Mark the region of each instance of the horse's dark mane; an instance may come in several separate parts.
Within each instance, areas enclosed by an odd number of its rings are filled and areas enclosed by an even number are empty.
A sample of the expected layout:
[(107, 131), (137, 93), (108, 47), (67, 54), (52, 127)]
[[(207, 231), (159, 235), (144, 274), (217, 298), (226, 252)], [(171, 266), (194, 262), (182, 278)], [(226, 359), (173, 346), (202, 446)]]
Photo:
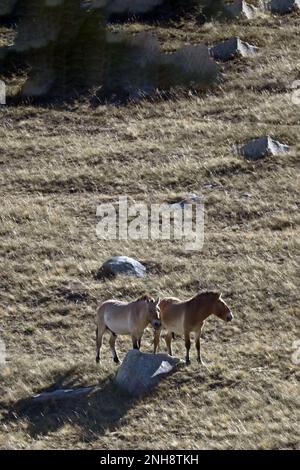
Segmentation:
[(145, 301), (149, 302), (153, 301), (153, 298), (147, 293), (145, 294), (144, 294), (136, 299), (137, 303), (139, 301)]
[(203, 296), (210, 297), (219, 297), (220, 294), (218, 292), (214, 291), (199, 291), (198, 293), (193, 296), (190, 300), (191, 301), (193, 301), (201, 297), (205, 297)]

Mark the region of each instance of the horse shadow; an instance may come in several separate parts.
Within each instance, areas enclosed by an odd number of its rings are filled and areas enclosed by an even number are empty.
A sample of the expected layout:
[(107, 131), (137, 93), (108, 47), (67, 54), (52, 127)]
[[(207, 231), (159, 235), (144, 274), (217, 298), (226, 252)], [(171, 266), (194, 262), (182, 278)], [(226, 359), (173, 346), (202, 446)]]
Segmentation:
[[(42, 402), (35, 402), (32, 397), (20, 400), (13, 405), (9, 410), (4, 420), (7, 424), (23, 419), (27, 421), (28, 425), (27, 431), (31, 437), (43, 436), (56, 431), (68, 424), (80, 428), (83, 440), (90, 442), (102, 435), (108, 430), (111, 431), (117, 429), (122, 426), (122, 419), (138, 400), (123, 393), (110, 378), (97, 383), (92, 393), (85, 395), (73, 397), (69, 397), (61, 400), (49, 400)], [(39, 391), (38, 393), (50, 392), (60, 389), (63, 383), (63, 388), (71, 388), (74, 383), (73, 369), (70, 369), (67, 373), (57, 376), (52, 385)]]

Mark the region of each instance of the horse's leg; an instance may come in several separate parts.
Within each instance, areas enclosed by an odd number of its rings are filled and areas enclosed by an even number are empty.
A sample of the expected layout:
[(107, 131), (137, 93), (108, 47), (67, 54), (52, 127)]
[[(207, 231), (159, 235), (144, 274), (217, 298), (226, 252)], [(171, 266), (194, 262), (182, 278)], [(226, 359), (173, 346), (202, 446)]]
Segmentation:
[(138, 349), (142, 348), (141, 347), (141, 344), (142, 336), (140, 336), (137, 341), (138, 345)]
[(195, 338), (195, 342), (197, 353), (197, 360), (199, 364), (200, 362), (203, 366), (207, 367), (204, 363), (202, 359), (201, 354), (200, 342), (201, 334), (203, 327), (203, 322), (200, 326), (200, 328), (196, 333)]
[(111, 333), (110, 340), (109, 338), (109, 343), (113, 358), (114, 362), (117, 364), (119, 363), (119, 359), (116, 352), (115, 345), (116, 340), (117, 336), (115, 333)]
[(203, 364), (201, 356), (200, 345), (200, 339), (201, 331), (197, 333), (195, 337), (195, 342), (197, 353), (197, 359), (198, 363), (199, 363)]
[(103, 335), (105, 331), (105, 327), (100, 329), (99, 326), (97, 326), (96, 331), (96, 363), (99, 363), (100, 361), (100, 352), (102, 344), (102, 341)]
[(186, 365), (188, 365), (190, 364), (189, 353), (191, 344), (190, 339), (190, 333), (186, 331), (184, 335), (185, 340), (186, 354)]
[(156, 354), (157, 349), (159, 345), (160, 337), (161, 330), (155, 330), (154, 333), (154, 354)]
[(172, 332), (168, 332), (165, 338), (166, 343), (167, 347), (168, 354), (171, 356), (172, 356), (172, 350), (171, 346), (173, 335), (173, 333)]
[(132, 336), (132, 341), (133, 349), (139, 349), (139, 341), (137, 337), (136, 336)]

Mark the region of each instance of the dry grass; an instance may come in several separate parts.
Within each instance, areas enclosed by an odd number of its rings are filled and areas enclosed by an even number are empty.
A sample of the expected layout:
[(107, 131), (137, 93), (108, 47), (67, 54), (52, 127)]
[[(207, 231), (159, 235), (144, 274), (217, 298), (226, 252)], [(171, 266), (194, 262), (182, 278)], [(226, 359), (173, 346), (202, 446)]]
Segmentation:
[[(93, 109), (84, 103), (58, 110), (33, 107), (5, 107), (0, 111), (1, 165), (1, 280), (0, 329), (7, 348), (7, 365), (1, 376), (0, 412), (1, 417), (0, 448), (107, 448), (114, 449), (159, 448), (262, 449), (299, 447), (298, 398), (299, 367), (293, 364), (291, 358), (293, 341), (299, 338), (299, 290), (296, 285), (297, 257), (299, 250), (299, 183), (297, 179), (297, 156), (300, 150), (300, 108), (291, 103), (290, 85), (299, 75), (300, 56), (297, 34), (299, 16), (270, 17), (227, 25), (213, 24), (201, 27), (189, 22), (179, 27), (155, 27), (160, 39), (168, 50), (186, 43), (204, 42), (211, 44), (236, 34), (262, 48), (256, 59), (236, 61), (224, 67), (224, 84), (206, 96), (179, 97), (176, 101), (149, 102), (118, 108), (109, 106)], [(235, 321), (229, 326), (213, 319), (208, 320), (202, 343), (204, 360), (210, 364), (210, 370), (199, 367), (192, 353), (192, 365), (163, 382), (154, 394), (138, 401), (131, 401), (120, 395), (109, 382), (116, 370), (105, 343), (102, 366), (94, 365), (94, 325), (95, 297), (102, 300), (112, 297), (132, 299), (144, 291), (186, 297), (200, 289), (220, 289), (235, 314)], [(206, 219), (205, 249), (198, 253), (186, 252), (180, 242), (100, 242), (95, 233), (97, 204), (127, 193), (138, 200), (166, 201), (179, 198), (190, 192), (205, 195)], [(126, 254), (155, 265), (145, 280), (121, 278), (105, 282), (95, 280), (94, 274), (104, 260), (115, 254)], [(270, 158), (256, 163), (246, 162), (234, 153), (233, 145), (266, 132), (294, 147), (288, 156)], [(102, 383), (102, 390), (94, 398), (33, 409), (25, 400), (33, 394), (52, 387), (84, 385)], [(68, 284), (78, 279), (88, 288), (82, 298), (74, 299), (68, 295)], [(147, 330), (143, 351), (152, 350), (152, 334)], [(122, 358), (131, 344), (127, 339), (118, 341)], [(174, 345), (174, 352), (183, 357), (184, 343), (178, 339)], [(131, 30), (140, 30), (143, 25), (130, 25)]]

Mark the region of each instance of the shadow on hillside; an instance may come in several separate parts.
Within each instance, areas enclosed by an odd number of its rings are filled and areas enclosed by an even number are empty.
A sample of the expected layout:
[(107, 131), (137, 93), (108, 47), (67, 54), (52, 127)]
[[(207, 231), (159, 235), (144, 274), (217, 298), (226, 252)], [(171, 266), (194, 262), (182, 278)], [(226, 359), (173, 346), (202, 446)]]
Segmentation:
[[(92, 441), (102, 435), (108, 430), (112, 430), (117, 428), (122, 425), (121, 420), (137, 401), (122, 393), (113, 383), (111, 380), (106, 380), (95, 385), (96, 389), (93, 394), (59, 400), (49, 400), (39, 403), (34, 403), (32, 398), (24, 399), (17, 402), (11, 407), (5, 420), (8, 423), (21, 419), (25, 419), (28, 423), (28, 427), (27, 432), (34, 438), (40, 435), (46, 435), (56, 431), (66, 425), (74, 426), (80, 428), (83, 441)], [(38, 392), (39, 393), (53, 391), (59, 389), (63, 383), (64, 388), (72, 388), (72, 377), (73, 369), (65, 374), (57, 377), (57, 380), (49, 387)]]

